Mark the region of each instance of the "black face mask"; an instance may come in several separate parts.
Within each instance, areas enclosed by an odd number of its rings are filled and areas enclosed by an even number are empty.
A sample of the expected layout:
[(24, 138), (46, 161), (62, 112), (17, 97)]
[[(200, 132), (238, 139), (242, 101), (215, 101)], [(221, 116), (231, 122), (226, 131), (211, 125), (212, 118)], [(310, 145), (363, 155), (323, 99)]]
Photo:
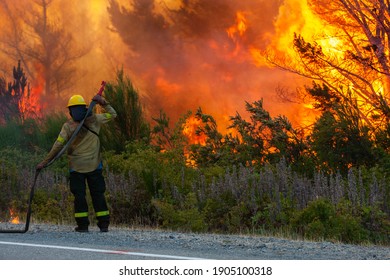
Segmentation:
[[(74, 121), (79, 122), (84, 119), (86, 112), (87, 114), (88, 109), (83, 105), (79, 105), (77, 106), (73, 106), (69, 107), (69, 112), (71, 116)], [(90, 116), (92, 113), (92, 112), (88, 115)]]

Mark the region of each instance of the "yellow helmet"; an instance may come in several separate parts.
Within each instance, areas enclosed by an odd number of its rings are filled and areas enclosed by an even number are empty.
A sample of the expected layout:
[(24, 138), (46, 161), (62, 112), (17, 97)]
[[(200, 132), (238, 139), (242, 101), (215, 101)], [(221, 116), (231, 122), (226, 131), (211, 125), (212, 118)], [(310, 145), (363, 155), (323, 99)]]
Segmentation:
[(67, 107), (75, 106), (80, 105), (85, 105), (85, 106), (87, 105), (84, 99), (81, 95), (74, 95), (69, 99)]

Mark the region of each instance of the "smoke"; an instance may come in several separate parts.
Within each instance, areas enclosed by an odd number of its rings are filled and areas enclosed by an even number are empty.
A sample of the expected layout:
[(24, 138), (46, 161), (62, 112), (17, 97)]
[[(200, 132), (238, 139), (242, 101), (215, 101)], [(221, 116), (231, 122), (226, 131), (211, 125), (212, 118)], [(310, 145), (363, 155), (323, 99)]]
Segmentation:
[(261, 53), (273, 44), (277, 30), (275, 24), (284, 1), (249, 0), (245, 1), (221, 0), (211, 1), (205, 0), (176, 2), (173, 8), (172, 1), (134, 0), (132, 6), (122, 7), (125, 1), (111, 0), (108, 10), (112, 26), (129, 50), (129, 54), (124, 61), (125, 68), (130, 70), (134, 80), (146, 94), (148, 107), (152, 114), (163, 108), (174, 120), (187, 111), (202, 107), (203, 111), (214, 116), (223, 130), (228, 124), (228, 117), (233, 115), (238, 111), (245, 116), (245, 101), (251, 102), (263, 98), (267, 109), (273, 114), (289, 114), (296, 121), (299, 106), (289, 103), (284, 103), (276, 98), (275, 88), (288, 85), (294, 87), (303, 84), (300, 80), (289, 74), (269, 67), (255, 60), (251, 50)]
[(51, 5), (53, 19), (61, 23), (70, 32), (77, 47), (89, 48), (89, 52), (77, 60), (77, 75), (72, 88), (62, 94), (64, 99), (75, 93), (91, 97), (99, 87), (101, 80), (114, 80), (116, 70), (123, 68), (141, 94), (149, 118), (157, 116), (160, 109), (164, 110), (174, 122), (189, 110), (195, 111), (199, 106), (206, 113), (215, 117), (222, 131), (228, 124), (228, 117), (236, 114), (236, 111), (245, 116), (245, 101), (251, 102), (263, 98), (265, 107), (274, 115), (282, 113), (295, 123), (299, 123), (305, 114), (301, 105), (283, 102), (276, 97), (275, 89), (282, 87), (294, 88), (302, 84), (302, 80), (292, 74), (268, 67), (263, 61), (260, 54), (270, 47), (279, 48), (277, 36), (292, 37), (292, 30), (288, 28), (291, 19), (298, 18), (299, 11), (293, 11), (294, 5), (299, 7), (296, 0), (248, 0), (244, 1), (226, 0), (102, 0), (76, 1), (54, 0)]

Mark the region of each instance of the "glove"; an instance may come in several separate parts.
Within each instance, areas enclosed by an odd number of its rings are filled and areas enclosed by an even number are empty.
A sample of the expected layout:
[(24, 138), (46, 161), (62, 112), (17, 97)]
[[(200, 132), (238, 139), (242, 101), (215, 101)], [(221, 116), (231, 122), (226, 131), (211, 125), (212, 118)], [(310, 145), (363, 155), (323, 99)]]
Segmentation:
[(42, 170), (45, 166), (46, 164), (43, 162), (39, 163), (36, 167), (36, 170)]
[(106, 106), (107, 102), (101, 95), (95, 95), (92, 100), (99, 104), (100, 105), (104, 106), (105, 104)]

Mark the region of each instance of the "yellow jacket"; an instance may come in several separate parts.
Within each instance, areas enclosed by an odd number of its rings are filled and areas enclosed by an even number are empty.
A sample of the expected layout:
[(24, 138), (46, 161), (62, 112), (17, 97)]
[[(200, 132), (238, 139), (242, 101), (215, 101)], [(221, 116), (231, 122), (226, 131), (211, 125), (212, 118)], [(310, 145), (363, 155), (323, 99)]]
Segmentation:
[[(100, 140), (98, 136), (101, 128), (101, 125), (108, 122), (117, 116), (116, 111), (108, 104), (103, 106), (105, 113), (99, 114), (93, 114), (86, 118), (83, 126), (76, 137), (70, 145), (67, 150), (69, 162), (69, 167), (71, 171), (76, 171), (82, 173), (94, 171), (102, 161), (100, 149)], [(77, 127), (79, 123), (72, 120), (69, 120), (63, 125), (55, 143), (43, 162), (48, 163), (60, 151), (70, 138)]]

